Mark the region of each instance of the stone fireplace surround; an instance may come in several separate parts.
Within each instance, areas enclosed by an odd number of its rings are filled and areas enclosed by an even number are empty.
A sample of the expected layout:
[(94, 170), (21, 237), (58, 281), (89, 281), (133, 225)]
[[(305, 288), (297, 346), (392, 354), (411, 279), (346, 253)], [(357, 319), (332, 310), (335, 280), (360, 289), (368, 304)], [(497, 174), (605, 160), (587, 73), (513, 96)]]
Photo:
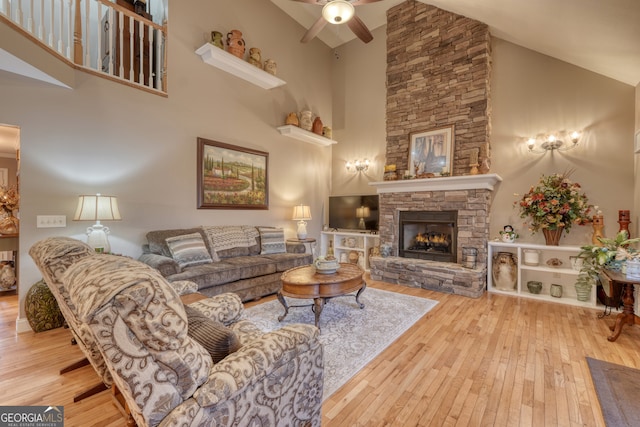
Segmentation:
[[(484, 174), (482, 175), (445, 177), (426, 179), (374, 182), (369, 184), (375, 186), (379, 195), (380, 220), (379, 231), (381, 245), (391, 245), (393, 257), (370, 257), (370, 272), (372, 279), (414, 287), (474, 297), (482, 296), (486, 287), (487, 261), (487, 243), (489, 239), (489, 216), (494, 186), (503, 180), (498, 174)], [(461, 264), (409, 258), (397, 257), (399, 240), (398, 220), (400, 211), (451, 211), (458, 210), (457, 257), (461, 261), (462, 247), (475, 247), (478, 252), (476, 269), (463, 268)]]

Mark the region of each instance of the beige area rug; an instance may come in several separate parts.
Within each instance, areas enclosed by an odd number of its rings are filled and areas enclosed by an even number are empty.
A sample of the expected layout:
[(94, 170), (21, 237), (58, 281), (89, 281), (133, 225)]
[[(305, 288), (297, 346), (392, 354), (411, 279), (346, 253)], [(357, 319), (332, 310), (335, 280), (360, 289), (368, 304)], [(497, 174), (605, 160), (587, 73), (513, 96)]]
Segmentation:
[(640, 425), (640, 407), (639, 403), (640, 397), (640, 370), (623, 366), (587, 357), (587, 360), (605, 422), (608, 427), (631, 427)]
[[(321, 335), (320, 339), (324, 347), (324, 365), (325, 371), (323, 400), (329, 397), (437, 304), (437, 301), (400, 294), (371, 288), (367, 288), (360, 297), (360, 301), (366, 305), (364, 309), (358, 308), (353, 295), (331, 299), (324, 307), (320, 320)], [(264, 331), (270, 331), (292, 323), (314, 324), (314, 316), (311, 307), (290, 307), (288, 316), (281, 322), (276, 319), (285, 312), (279, 301), (275, 300), (246, 309), (244, 315)], [(288, 305), (312, 304), (312, 300), (298, 300), (287, 298)]]

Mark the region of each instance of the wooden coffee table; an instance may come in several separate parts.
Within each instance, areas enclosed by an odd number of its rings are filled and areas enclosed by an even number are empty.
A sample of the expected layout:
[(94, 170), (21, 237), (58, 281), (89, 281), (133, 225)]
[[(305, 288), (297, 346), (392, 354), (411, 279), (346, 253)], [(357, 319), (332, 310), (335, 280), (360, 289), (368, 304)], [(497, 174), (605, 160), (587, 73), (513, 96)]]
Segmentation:
[(300, 299), (313, 299), (313, 304), (303, 305), (292, 305), (291, 307), (311, 307), (315, 315), (315, 326), (318, 327), (321, 313), (326, 302), (331, 298), (348, 295), (357, 291), (355, 298), (360, 309), (364, 309), (364, 304), (359, 301), (359, 297), (366, 288), (366, 283), (363, 278), (364, 272), (361, 268), (354, 264), (340, 263), (340, 268), (336, 273), (328, 274), (317, 273), (313, 265), (298, 267), (285, 271), (282, 276), (282, 287), (276, 296), (285, 309), (285, 313), (277, 319), (281, 321), (287, 316), (289, 309), (285, 297)]

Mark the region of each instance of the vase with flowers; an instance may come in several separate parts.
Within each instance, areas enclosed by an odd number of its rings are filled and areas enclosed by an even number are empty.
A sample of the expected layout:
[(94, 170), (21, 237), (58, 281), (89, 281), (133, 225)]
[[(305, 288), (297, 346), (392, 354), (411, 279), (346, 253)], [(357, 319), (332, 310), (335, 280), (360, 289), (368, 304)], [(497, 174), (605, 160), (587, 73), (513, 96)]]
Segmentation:
[(581, 225), (591, 222), (589, 214), (591, 209), (588, 200), (579, 183), (569, 180), (572, 171), (567, 171), (546, 176), (542, 175), (537, 184), (531, 186), (529, 190), (523, 197), (514, 203), (519, 209), (520, 217), (527, 219), (530, 231), (534, 234), (539, 231), (543, 232), (547, 245), (558, 245), (563, 231), (569, 232), (574, 224)]
[(0, 186), (0, 234), (14, 234), (18, 232), (19, 220), (14, 215), (15, 211), (19, 208), (19, 195), (16, 186)]

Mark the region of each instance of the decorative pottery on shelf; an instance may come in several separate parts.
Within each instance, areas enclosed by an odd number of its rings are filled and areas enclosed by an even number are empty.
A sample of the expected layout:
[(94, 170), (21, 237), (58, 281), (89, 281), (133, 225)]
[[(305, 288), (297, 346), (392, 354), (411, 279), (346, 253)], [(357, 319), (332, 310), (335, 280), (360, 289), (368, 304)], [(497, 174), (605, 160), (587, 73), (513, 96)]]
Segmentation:
[(275, 76), (277, 73), (277, 66), (276, 62), (272, 59), (267, 59), (264, 63), (264, 70), (270, 74)]
[(589, 301), (591, 292), (592, 285), (591, 284), (583, 283), (576, 283), (575, 286), (577, 298), (578, 301)]
[(300, 126), (301, 128), (308, 131), (312, 131), (313, 126), (312, 113), (310, 110), (304, 110), (299, 113)]
[(298, 113), (292, 112), (288, 114), (286, 118), (285, 123), (287, 125), (299, 126), (300, 125), (297, 114)]
[(508, 252), (499, 252), (491, 258), (493, 262), (492, 267), (493, 286), (499, 290), (508, 291), (512, 291), (516, 289), (518, 268), (517, 267), (517, 258), (515, 254)]
[(231, 30), (227, 35), (227, 51), (237, 57), (243, 59), (245, 52), (245, 43), (242, 37), (242, 33), (238, 30)]
[(19, 225), (19, 219), (13, 216), (10, 216), (0, 219), (0, 234), (4, 235), (7, 234), (14, 234), (18, 233)]
[(212, 31), (211, 34), (211, 39), (210, 43), (221, 49), (224, 49), (223, 35), (221, 32), (217, 31)]
[(542, 282), (538, 281), (528, 281), (527, 283), (527, 287), (530, 293), (533, 294), (540, 294), (542, 289)]
[(263, 69), (263, 66), (261, 56), (261, 51), (259, 48), (253, 47), (249, 49), (249, 57), (248, 62), (253, 65), (260, 69)]
[(554, 230), (551, 230), (547, 228), (542, 229), (545, 239), (546, 245), (551, 246), (558, 246), (564, 227), (561, 226)]
[(322, 132), (322, 136), (326, 137), (324, 138), (332, 139), (332, 131), (331, 127), (325, 126), (324, 125)]
[(6, 291), (12, 289), (16, 285), (16, 281), (15, 268), (12, 261), (5, 261), (0, 264), (0, 290)]
[(523, 252), (523, 263), (528, 266), (538, 266), (539, 264), (540, 255), (540, 251), (532, 249), (524, 249)]
[(552, 297), (561, 298), (563, 293), (563, 290), (562, 285), (556, 284), (551, 284), (550, 289), (550, 294)]
[(314, 120), (312, 124), (312, 132), (318, 135), (322, 135), (323, 131), (323, 124), (321, 119), (318, 115)]

